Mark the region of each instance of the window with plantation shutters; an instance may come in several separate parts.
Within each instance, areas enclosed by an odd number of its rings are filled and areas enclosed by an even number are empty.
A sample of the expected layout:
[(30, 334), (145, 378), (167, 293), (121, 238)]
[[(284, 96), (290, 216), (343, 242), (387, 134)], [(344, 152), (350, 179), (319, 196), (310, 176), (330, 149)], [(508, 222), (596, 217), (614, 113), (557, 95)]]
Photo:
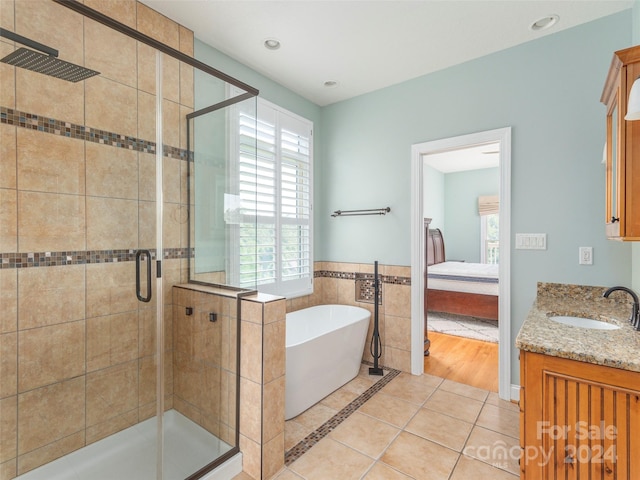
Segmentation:
[(239, 144), (240, 158), (238, 175), (241, 221), (238, 226), (239, 247), (237, 257), (240, 286), (257, 286), (259, 291), (281, 295), (289, 298), (312, 293), (313, 266), (312, 247), (312, 122), (295, 115), (259, 98), (256, 119), (250, 114), (239, 112)]

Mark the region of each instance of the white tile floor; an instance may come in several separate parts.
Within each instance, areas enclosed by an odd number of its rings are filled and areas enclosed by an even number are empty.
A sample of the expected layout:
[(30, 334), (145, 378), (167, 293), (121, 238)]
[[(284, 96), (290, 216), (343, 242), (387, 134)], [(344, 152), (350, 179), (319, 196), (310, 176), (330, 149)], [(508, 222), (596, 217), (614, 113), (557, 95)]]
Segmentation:
[[(18, 477), (18, 480), (156, 480), (156, 418), (154, 417), (67, 455)], [(230, 446), (174, 410), (169, 410), (164, 417), (164, 480), (182, 480), (230, 449)]]

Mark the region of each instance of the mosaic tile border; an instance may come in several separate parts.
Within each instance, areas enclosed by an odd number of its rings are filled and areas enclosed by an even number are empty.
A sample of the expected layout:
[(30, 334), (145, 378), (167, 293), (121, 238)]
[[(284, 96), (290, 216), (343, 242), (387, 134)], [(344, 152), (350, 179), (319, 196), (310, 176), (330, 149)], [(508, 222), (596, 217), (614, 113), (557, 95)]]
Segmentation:
[[(389, 368), (383, 368), (389, 372), (379, 380), (317, 429), (311, 433), (285, 453), (285, 466), (288, 466), (309, 450), (344, 421), (361, 406), (370, 399), (394, 378), (402, 372)], [(371, 362), (362, 362), (368, 366)]]
[[(314, 278), (332, 278), (350, 280), (373, 280), (375, 276), (371, 273), (347, 272), (342, 272), (323, 270), (318, 270), (314, 272)], [(379, 275), (381, 283), (411, 286), (411, 278), (407, 277), (384, 275)]]
[[(80, 140), (151, 154), (155, 154), (157, 146), (155, 142), (97, 129), (34, 114), (20, 111), (0, 106), (0, 123), (6, 124)], [(163, 144), (163, 156), (182, 160), (193, 159), (188, 154), (187, 150)]]
[[(22, 268), (88, 264), (111, 263), (135, 261), (136, 249), (117, 249), (111, 250), (68, 251), (50, 252), (6, 253), (0, 253), (0, 269), (15, 269)], [(180, 259), (193, 257), (194, 253), (193, 249), (183, 248), (168, 248), (163, 250), (164, 254), (164, 259)], [(153, 259), (156, 259), (156, 249), (150, 249)]]

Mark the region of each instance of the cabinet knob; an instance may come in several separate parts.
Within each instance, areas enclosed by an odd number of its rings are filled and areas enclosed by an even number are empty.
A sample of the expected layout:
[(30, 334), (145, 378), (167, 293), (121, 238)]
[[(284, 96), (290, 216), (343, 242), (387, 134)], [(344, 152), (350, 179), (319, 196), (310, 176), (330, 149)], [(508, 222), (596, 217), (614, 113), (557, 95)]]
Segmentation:
[(615, 223), (620, 221), (619, 217), (613, 217), (612, 215), (611, 219), (611, 223)]

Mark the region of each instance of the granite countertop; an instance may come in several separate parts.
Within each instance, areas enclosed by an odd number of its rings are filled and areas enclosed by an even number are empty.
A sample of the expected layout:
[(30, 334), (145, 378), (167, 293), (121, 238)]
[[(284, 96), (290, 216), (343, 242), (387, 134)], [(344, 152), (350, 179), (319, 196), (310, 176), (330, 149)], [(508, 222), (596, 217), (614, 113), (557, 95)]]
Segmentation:
[[(516, 347), (522, 350), (633, 371), (640, 372), (640, 331), (635, 331), (628, 321), (631, 314), (632, 304), (631, 297), (623, 292), (613, 292), (608, 299), (601, 297), (607, 287), (598, 287), (545, 283), (539, 283), (536, 300), (522, 326), (516, 340)], [(547, 318), (553, 315), (567, 315), (597, 319), (619, 325), (621, 329), (611, 330), (600, 330), (584, 328), (561, 324)]]

